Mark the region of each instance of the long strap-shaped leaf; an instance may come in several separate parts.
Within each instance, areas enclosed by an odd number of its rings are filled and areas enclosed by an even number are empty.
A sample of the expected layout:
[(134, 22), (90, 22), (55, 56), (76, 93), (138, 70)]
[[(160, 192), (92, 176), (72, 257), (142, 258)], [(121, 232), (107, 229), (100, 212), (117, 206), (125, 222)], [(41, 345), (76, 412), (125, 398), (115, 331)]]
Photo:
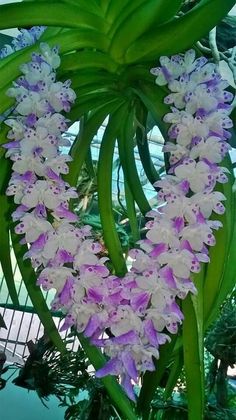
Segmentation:
[(66, 55), (62, 57), (62, 61), (60, 69), (60, 72), (75, 71), (80, 69), (93, 68), (104, 69), (113, 72), (118, 68), (117, 63), (111, 58), (107, 54), (97, 51), (83, 51), (75, 53)]
[[(89, 0), (89, 2), (86, 0), (64, 0), (64, 3), (67, 3), (73, 5), (79, 9), (83, 8), (83, 10), (85, 10), (91, 13), (91, 12), (96, 14), (100, 16), (103, 16), (103, 13), (101, 7), (100, 8), (96, 0)], [(37, 2), (39, 1), (37, 0), (33, 0)], [(46, 0), (40, 0), (43, 1), (48, 1)]]
[(122, 167), (124, 172), (124, 176), (129, 186), (131, 192), (135, 200), (141, 211), (144, 215), (151, 209), (142, 187), (138, 173), (135, 161), (134, 152), (134, 118), (135, 112), (134, 107), (128, 110), (128, 114), (124, 120), (121, 131), (119, 135), (118, 141), (119, 153)]
[(135, 207), (135, 203), (134, 199), (127, 182), (125, 181), (124, 183), (126, 204), (127, 214), (129, 221), (132, 237), (134, 244), (139, 240), (140, 240), (140, 232), (138, 222), (138, 220)]
[(0, 195), (0, 261), (2, 269), (10, 297), (16, 308), (19, 304), (19, 302), (17, 293), (12, 265), (11, 256), (11, 252), (9, 231), (10, 207), (7, 197), (4, 195)]
[[(112, 57), (117, 61), (123, 63), (127, 49), (155, 23), (156, 31), (158, 31), (158, 25), (159, 25), (173, 17), (180, 7), (182, 2), (181, 0), (147, 0), (140, 3), (138, 7), (128, 13), (120, 20), (119, 25), (115, 33), (112, 33), (112, 38), (111, 45), (109, 50)], [(130, 2), (135, 4), (137, 2)], [(160, 27), (159, 31), (161, 31)]]
[(167, 136), (167, 132), (169, 127), (169, 124), (163, 122), (163, 116), (169, 112), (169, 106), (164, 103), (164, 97), (168, 95), (168, 91), (165, 87), (156, 85), (153, 77), (153, 83), (143, 82), (139, 82), (139, 88), (135, 89), (135, 92), (140, 98), (148, 110), (152, 115), (158, 126), (164, 138), (168, 137)]
[[(18, 297), (16, 289), (13, 271), (11, 259), (10, 239), (9, 235), (10, 221), (10, 204), (7, 197), (6, 197), (5, 193), (11, 173), (11, 166), (10, 161), (4, 158), (4, 155), (0, 160), (0, 261), (7, 286), (10, 297), (13, 303), (17, 306), (19, 305)], [(0, 139), (0, 143), (6, 141), (6, 135), (7, 129), (3, 129), (1, 133)]]
[[(110, 104), (111, 109), (113, 105), (117, 102), (117, 98), (115, 96), (114, 98), (114, 93), (104, 92), (92, 92), (94, 93), (87, 94), (82, 97), (78, 97), (72, 109), (68, 115), (71, 121), (78, 121), (82, 116), (86, 114), (92, 110), (95, 110), (107, 104)], [(109, 109), (108, 112), (109, 114)]]
[(143, 420), (149, 419), (149, 413), (151, 409), (151, 405), (150, 405), (155, 393), (158, 386), (159, 385), (167, 366), (171, 358), (172, 352), (174, 348), (177, 336), (171, 336), (171, 342), (165, 344), (160, 347), (160, 353), (159, 351), (160, 356), (156, 363), (156, 371), (152, 372), (148, 372), (148, 371), (144, 374), (142, 386), (139, 397), (138, 402), (138, 410), (142, 415)]
[(235, 5), (235, 0), (201, 0), (195, 7), (186, 14), (182, 16), (159, 27), (154, 28), (139, 38), (128, 48), (124, 59), (126, 63), (130, 63), (142, 61), (147, 61), (156, 59), (162, 55), (171, 55), (185, 50), (193, 45), (193, 43), (200, 39), (212, 29), (230, 10)]
[[(231, 293), (235, 286), (236, 272), (236, 266), (235, 262), (236, 254), (236, 224), (234, 221), (233, 235), (225, 266), (225, 269), (222, 277), (222, 281), (219, 293), (216, 297), (214, 302), (214, 306), (209, 317), (207, 321), (207, 326), (211, 324), (216, 318), (222, 304), (228, 295)], [(234, 201), (236, 205), (236, 194), (234, 191)]]
[(230, 172), (229, 176), (230, 180), (228, 183), (223, 185), (222, 191), (226, 198), (225, 206), (226, 210), (222, 218), (223, 228), (216, 232), (216, 245), (210, 254), (211, 263), (207, 268), (204, 291), (205, 299), (204, 312), (206, 328), (214, 321), (221, 306), (228, 293), (231, 292), (235, 284), (236, 273), (235, 256), (235, 247), (236, 239), (235, 235), (236, 229), (236, 204), (235, 200), (236, 196), (233, 187), (234, 177), (232, 164), (228, 156), (228, 158), (224, 160), (224, 166), (226, 166)]
[(47, 2), (37, 2), (31, 1), (26, 3), (8, 4), (0, 6), (0, 29), (5, 29), (15, 27), (24, 27), (38, 25), (69, 27), (82, 28), (95, 28), (102, 31), (104, 30), (104, 20), (99, 16), (93, 13), (86, 11), (81, 7), (71, 5), (62, 1), (57, 1), (47, 0)]
[(117, 233), (113, 214), (112, 191), (112, 170), (114, 150), (116, 139), (119, 132), (120, 124), (128, 110), (128, 106), (123, 106), (109, 116), (110, 118), (104, 133), (100, 150), (97, 174), (98, 186), (98, 200), (101, 222), (103, 230), (103, 235), (105, 244), (108, 250), (109, 256), (114, 267), (117, 275), (122, 276), (126, 273), (127, 270), (119, 237)]
[[(76, 186), (79, 174), (89, 149), (90, 144), (97, 132), (102, 123), (108, 114), (117, 108), (121, 105), (120, 99), (114, 99), (113, 101), (106, 103), (102, 105), (96, 110), (92, 114), (86, 121), (81, 132), (77, 138), (74, 142), (70, 153), (74, 160), (70, 164), (70, 169), (69, 174), (65, 177), (66, 181), (70, 183), (70, 185)], [(93, 102), (90, 102), (90, 109), (93, 109)]]
[(105, 15), (107, 21), (109, 22), (110, 26), (108, 34), (110, 36), (112, 36), (117, 27), (120, 23), (120, 19), (127, 15), (130, 11), (130, 9), (133, 10), (136, 8), (136, 5), (139, 6), (139, 3), (144, 1), (146, 0), (137, 0), (134, 2), (129, 1), (131, 0), (115, 0), (117, 1), (111, 0), (105, 0), (108, 6)]
[(189, 294), (182, 304), (182, 308), (184, 316), (183, 327), (183, 340), (184, 362), (187, 389), (188, 411), (188, 420), (202, 420), (204, 412), (204, 331), (203, 324), (204, 320), (203, 313), (203, 292), (204, 270), (202, 268), (202, 272), (196, 276), (196, 281), (195, 283), (198, 290), (197, 296), (192, 296)]
[(38, 316), (44, 327), (46, 333), (51, 340), (58, 349), (59, 351), (64, 352), (66, 348), (64, 343), (56, 327), (49, 309), (47, 305), (44, 297), (40, 289), (36, 284), (36, 276), (34, 271), (29, 260), (24, 260), (23, 257), (28, 250), (27, 246), (19, 244), (19, 238), (12, 228), (11, 232), (11, 236), (13, 248), (21, 275), (29, 296), (31, 300), (35, 310)]
[(221, 191), (226, 197), (225, 205), (226, 209), (225, 214), (219, 218), (218, 214), (216, 218), (222, 222), (223, 228), (216, 232), (216, 246), (210, 250), (209, 254), (211, 262), (207, 267), (204, 288), (204, 293), (205, 297), (204, 302), (204, 309), (205, 327), (207, 328), (214, 319), (214, 315), (216, 315), (219, 308), (225, 298), (225, 293), (220, 291), (222, 289), (230, 291), (231, 287), (233, 287), (231, 280), (226, 277), (225, 272), (229, 270), (229, 263), (233, 264), (231, 268), (233, 271), (235, 264), (229, 260), (229, 253), (233, 254), (232, 245), (233, 233), (235, 229), (235, 202), (233, 192), (233, 187), (234, 177), (232, 164), (228, 156), (224, 161), (223, 165), (226, 166), (230, 173), (229, 176), (229, 183), (221, 185)]
[(147, 108), (141, 107), (138, 110), (137, 115), (138, 125), (136, 131), (136, 137), (139, 154), (145, 173), (150, 183), (153, 184), (160, 178), (158, 173), (156, 170), (151, 158), (149, 149), (148, 145), (147, 132), (146, 134), (147, 127), (146, 129), (147, 123), (147, 113), (148, 115)]
[(170, 397), (175, 386), (183, 368), (184, 361), (183, 358), (183, 349), (181, 348), (174, 356), (172, 365), (170, 370), (163, 397), (165, 401)]
[(86, 68), (86, 69), (78, 71), (75, 72), (77, 73), (70, 73), (70, 72), (63, 75), (66, 79), (70, 79), (72, 83), (73, 89), (80, 87), (86, 86), (92, 83), (95, 83), (103, 85), (114, 83), (114, 87), (117, 83), (117, 79), (116, 76), (106, 71), (102, 70), (98, 71), (97, 69), (90, 69)]

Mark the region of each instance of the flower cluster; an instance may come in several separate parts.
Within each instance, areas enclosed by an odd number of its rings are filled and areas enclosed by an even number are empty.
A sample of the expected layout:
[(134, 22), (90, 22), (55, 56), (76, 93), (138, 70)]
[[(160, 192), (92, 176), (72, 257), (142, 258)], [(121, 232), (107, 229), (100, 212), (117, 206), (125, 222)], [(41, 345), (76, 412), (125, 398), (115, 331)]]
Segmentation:
[(221, 226), (220, 222), (208, 220), (213, 212), (220, 214), (224, 212), (224, 195), (214, 190), (216, 183), (227, 181), (226, 169), (218, 166), (230, 147), (226, 141), (229, 136), (227, 129), (232, 126), (229, 117), (231, 94), (225, 91), (226, 84), (220, 77), (214, 65), (201, 58), (196, 60), (193, 51), (170, 58), (161, 57), (161, 67), (153, 70), (158, 84), (167, 84), (171, 93), (165, 98), (165, 102), (174, 106), (164, 119), (170, 124), (169, 136), (172, 141), (165, 145), (165, 150), (170, 153), (170, 170), (165, 179), (157, 182), (161, 206), (147, 214), (148, 219), (146, 238), (139, 242), (139, 247), (130, 251), (132, 262), (131, 270), (122, 278), (113, 275), (107, 267), (101, 244), (93, 240), (92, 232), (88, 226), (80, 226), (75, 215), (69, 208), (69, 200), (77, 196), (76, 191), (62, 179), (62, 175), (67, 173), (70, 157), (60, 153), (60, 146), (65, 144), (65, 138), (60, 134), (66, 129), (67, 121), (60, 113), (68, 110), (76, 97), (68, 82), (56, 82), (55, 69), (61, 64), (57, 49), (41, 43), (41, 54), (33, 54), (32, 61), (20, 67), (23, 74), (7, 93), (16, 98), (16, 115), (6, 121), (10, 129), (8, 136), (10, 142), (5, 144), (6, 154), (13, 162), (13, 173), (7, 191), (7, 195), (13, 195), (17, 207), (12, 220), (17, 221), (16, 232), (24, 235), (23, 240), (30, 246), (25, 258), (31, 258), (33, 266), (38, 273), (38, 284), (46, 290), (53, 288), (56, 292), (51, 308), (65, 312), (64, 329), (74, 326), (97, 346), (103, 348), (110, 360), (97, 373), (98, 378), (110, 374), (120, 376), (121, 383), (130, 398), (134, 399), (133, 384), (142, 372), (155, 370), (153, 358), (159, 359), (158, 347), (170, 339), (166, 332), (176, 333), (183, 316), (175, 299), (184, 299), (189, 292), (195, 293), (196, 289), (190, 278), (191, 274), (199, 272), (201, 262), (209, 262), (208, 247), (216, 244), (213, 231)]
[(20, 32), (16, 38), (13, 38), (11, 45), (7, 44), (0, 50), (0, 59), (5, 57), (11, 54), (28, 46), (30, 46), (34, 44), (41, 36), (47, 27), (43, 26), (34, 26), (28, 30), (26, 29), (20, 29)]

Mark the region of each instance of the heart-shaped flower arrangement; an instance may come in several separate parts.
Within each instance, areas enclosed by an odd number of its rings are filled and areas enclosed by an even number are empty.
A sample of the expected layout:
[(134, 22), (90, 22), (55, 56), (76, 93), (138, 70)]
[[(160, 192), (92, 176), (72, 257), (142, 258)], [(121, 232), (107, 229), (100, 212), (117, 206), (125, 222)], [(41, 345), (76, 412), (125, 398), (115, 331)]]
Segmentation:
[(75, 97), (69, 81), (57, 83), (55, 70), (61, 65), (57, 49), (41, 43), (41, 53), (34, 53), (30, 62), (21, 66), (22, 76), (17, 79), (7, 93), (16, 99), (16, 107), (13, 115), (4, 122), (11, 128), (8, 134), (10, 142), (4, 145), (7, 150), (6, 154), (13, 162), (13, 173), (6, 193), (13, 196), (17, 207), (12, 216), (17, 223), (15, 230), (17, 234), (24, 235), (22, 241), (28, 244), (29, 249), (25, 257), (30, 259), (38, 275), (37, 283), (45, 290), (56, 289), (56, 294), (51, 306), (55, 310), (61, 310), (65, 315), (63, 330), (73, 326), (104, 351), (110, 360), (97, 373), (98, 378), (110, 374), (120, 376), (121, 383), (130, 398), (134, 399), (133, 384), (143, 372), (155, 370), (153, 359), (159, 357), (158, 347), (170, 339), (164, 332), (176, 333), (183, 316), (175, 298), (184, 299), (189, 292), (195, 293), (196, 289), (190, 277), (192, 273), (199, 273), (202, 262), (209, 263), (208, 248), (216, 243), (213, 230), (221, 227), (221, 222), (209, 220), (212, 212), (223, 214), (225, 209), (222, 203), (225, 199), (222, 193), (214, 190), (217, 183), (227, 183), (227, 170), (219, 165), (230, 148), (227, 141), (231, 134), (226, 130), (232, 126), (229, 116), (232, 94), (224, 90), (228, 84), (222, 79), (215, 66), (203, 57), (195, 59), (194, 50), (170, 58), (160, 57), (161, 66), (152, 70), (158, 85), (167, 85), (170, 92), (164, 102), (171, 105), (170, 113), (165, 115), (164, 121), (170, 124), (169, 132), (170, 142), (165, 143), (164, 150), (170, 155), (170, 168), (165, 178), (157, 182), (159, 203), (163, 205), (148, 213), (146, 239), (140, 241), (137, 248), (131, 250), (132, 268), (122, 279), (109, 271), (100, 243), (94, 241), (90, 226), (79, 226), (77, 217), (69, 208), (69, 199), (78, 197), (75, 189), (62, 179), (68, 172), (69, 155), (59, 152), (60, 146), (68, 145), (62, 134), (67, 128), (68, 120), (60, 113), (69, 111)]

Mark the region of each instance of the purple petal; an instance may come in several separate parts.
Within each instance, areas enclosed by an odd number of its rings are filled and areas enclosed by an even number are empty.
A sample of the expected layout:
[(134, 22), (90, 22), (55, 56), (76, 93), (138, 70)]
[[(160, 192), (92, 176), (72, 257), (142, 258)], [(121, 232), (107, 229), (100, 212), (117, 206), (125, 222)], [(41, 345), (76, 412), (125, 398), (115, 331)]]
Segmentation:
[(161, 333), (157, 333), (158, 344), (161, 345), (165, 344), (168, 340), (169, 343), (171, 340), (171, 339), (168, 335)]
[(54, 172), (51, 168), (47, 168), (46, 171), (46, 176), (50, 179), (56, 181), (60, 183), (64, 183), (64, 182), (61, 177)]
[(68, 329), (75, 324), (75, 318), (70, 314), (68, 314), (65, 319), (64, 323), (60, 329), (60, 332), (64, 331)]
[(59, 249), (56, 254), (54, 261), (54, 263), (61, 265), (65, 263), (70, 263), (74, 261), (74, 259), (70, 252), (67, 251), (62, 249)]
[(96, 264), (94, 265), (84, 264), (81, 271), (84, 271), (86, 273), (90, 273), (96, 275), (100, 275), (102, 277), (107, 277), (105, 276), (109, 275), (109, 270), (103, 265)]
[(72, 288), (74, 283), (74, 279), (70, 277), (70, 278), (67, 279), (63, 288), (59, 294), (58, 293), (59, 302), (63, 305), (67, 304), (72, 298)]
[(174, 224), (173, 225), (175, 229), (176, 229), (178, 233), (183, 229), (184, 225), (184, 218), (182, 217), (176, 217), (174, 221)]
[(161, 244), (157, 244), (150, 253), (149, 255), (152, 257), (156, 257), (160, 255), (162, 253), (167, 251), (168, 250), (168, 246), (164, 243), (159, 243)]
[(142, 361), (142, 370), (144, 371), (148, 370), (149, 371), (155, 371), (156, 369), (156, 367), (152, 359), (152, 358), (147, 359)]
[(124, 375), (122, 379), (121, 384), (129, 398), (133, 401), (136, 402), (136, 397), (134, 393), (133, 387), (131, 383), (131, 379), (128, 375)]
[(105, 301), (106, 302), (113, 305), (119, 305), (121, 300), (122, 300), (121, 292), (119, 291), (110, 295), (104, 299)]
[(101, 378), (108, 375), (118, 375), (121, 373), (122, 369), (122, 365), (121, 361), (117, 358), (112, 358), (114, 359), (111, 359), (101, 368), (97, 371), (95, 376), (98, 378)]
[(202, 213), (199, 211), (196, 216), (196, 219), (197, 223), (201, 224), (205, 224), (206, 221)]
[(47, 213), (45, 205), (41, 203), (39, 203), (35, 208), (34, 212), (37, 217), (41, 218), (45, 218), (47, 217)]
[(181, 244), (180, 248), (181, 250), (185, 249), (191, 252), (193, 251), (191, 246), (188, 240), (184, 240), (180, 242), (182, 243)]
[(35, 174), (31, 171), (27, 171), (22, 175), (21, 176), (22, 181), (26, 181), (27, 183), (34, 184), (36, 182), (37, 178)]
[(69, 220), (70, 222), (74, 222), (78, 220), (78, 219), (77, 215), (69, 210), (62, 205), (64, 204), (60, 204), (54, 211), (54, 212), (57, 216), (61, 218), (65, 218)]
[(138, 344), (140, 340), (139, 341), (138, 335), (134, 330), (130, 330), (130, 331), (119, 336), (115, 337), (111, 339), (112, 343), (120, 345), (127, 344)]
[(15, 141), (17, 140), (10, 142), (0, 145), (4, 148), (7, 149), (14, 149), (14, 148), (16, 149), (20, 147), (20, 141)]
[(157, 333), (154, 327), (153, 321), (150, 319), (144, 321), (144, 328), (145, 334), (151, 345), (158, 347), (158, 342)]
[(12, 217), (13, 221), (16, 221), (21, 219), (25, 214), (28, 210), (28, 207), (24, 205), (19, 205), (16, 210), (12, 213)]
[(150, 299), (150, 295), (146, 292), (141, 292), (143, 293), (136, 294), (131, 300), (131, 307), (136, 311), (142, 311), (146, 308), (148, 304)]
[(90, 342), (94, 345), (98, 347), (105, 347), (107, 342), (110, 340), (106, 339), (96, 338), (92, 337), (91, 339), (90, 337)]
[(103, 300), (103, 296), (99, 288), (93, 287), (94, 288), (89, 288), (87, 292), (87, 295), (89, 299), (90, 299), (96, 303), (101, 303)]
[(181, 190), (184, 194), (187, 194), (189, 190), (190, 186), (189, 182), (186, 180), (181, 181), (179, 184), (178, 184)]
[(33, 127), (37, 120), (37, 118), (35, 114), (32, 113), (28, 115), (25, 122), (27, 126)]
[(171, 304), (166, 306), (165, 310), (167, 313), (171, 313), (170, 312), (176, 315), (176, 316), (179, 320), (180, 321), (184, 319), (183, 313), (181, 311), (179, 307), (176, 302), (172, 302)]
[(91, 316), (84, 331), (84, 335), (87, 337), (91, 337), (94, 334), (101, 324), (101, 322), (97, 314), (95, 314)]
[(174, 275), (173, 276), (173, 271), (169, 266), (165, 266), (159, 271), (161, 278), (162, 276), (168, 286), (172, 288), (176, 289), (177, 287)]
[(40, 234), (36, 241), (32, 243), (30, 250), (34, 250), (32, 251), (38, 250), (42, 250), (46, 243), (47, 239), (47, 235), (46, 233), (42, 233), (41, 236)]
[(129, 351), (122, 352), (121, 359), (126, 370), (129, 376), (136, 382), (137, 382), (138, 376), (138, 374), (134, 359)]

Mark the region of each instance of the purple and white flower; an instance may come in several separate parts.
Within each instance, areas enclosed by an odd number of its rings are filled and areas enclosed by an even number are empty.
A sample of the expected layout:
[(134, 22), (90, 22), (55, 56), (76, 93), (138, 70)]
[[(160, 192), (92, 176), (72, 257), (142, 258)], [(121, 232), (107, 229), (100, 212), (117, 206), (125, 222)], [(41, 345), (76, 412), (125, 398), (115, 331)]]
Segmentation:
[[(230, 136), (227, 130), (233, 125), (229, 117), (231, 94), (223, 90), (228, 86), (221, 79), (215, 66), (202, 57), (197, 59), (193, 50), (171, 57), (160, 57), (161, 67), (152, 70), (158, 85), (167, 85), (170, 92), (164, 102), (174, 105), (163, 120), (170, 124), (169, 133), (170, 141), (164, 147), (171, 154), (169, 174), (154, 185), (159, 188), (158, 196), (161, 206), (147, 214), (146, 236), (129, 254), (133, 264), (130, 270), (122, 279), (112, 275), (106, 265), (107, 258), (102, 255), (102, 246), (94, 240), (89, 226), (78, 227), (76, 215), (69, 209), (69, 199), (77, 197), (76, 191), (65, 182), (60, 175), (68, 173), (70, 157), (60, 152), (60, 146), (66, 141), (62, 136), (69, 122), (59, 112), (68, 112), (76, 97), (68, 82), (57, 82), (55, 70), (61, 64), (57, 49), (41, 43), (41, 53), (33, 54), (31, 62), (21, 66), (22, 75), (7, 93), (16, 99), (15, 113), (5, 122), (11, 128), (8, 135), (9, 143), (5, 144), (6, 154), (13, 162), (13, 172), (6, 194), (13, 196), (17, 207), (12, 219), (17, 222), (15, 231), (23, 236), (29, 247), (26, 258), (31, 258), (32, 264), (39, 274), (37, 282), (46, 290), (55, 289), (56, 293), (51, 307), (66, 314), (62, 330), (74, 326), (96, 345), (102, 348), (110, 360), (97, 373), (98, 378), (107, 375), (119, 375), (121, 383), (130, 398), (135, 399), (132, 385), (143, 371), (155, 369), (153, 358), (159, 358), (159, 346), (170, 340), (166, 332), (176, 333), (183, 317), (175, 298), (184, 299), (189, 292), (196, 293), (196, 289), (191, 279), (191, 273), (199, 273), (203, 262), (209, 262), (208, 247), (215, 244), (214, 229), (221, 227), (220, 222), (208, 220), (212, 213), (223, 214), (225, 209), (222, 203), (225, 199), (223, 193), (214, 190), (218, 183), (227, 182), (227, 170), (219, 165), (230, 148), (226, 141)], [(109, 329), (111, 337), (104, 335)]]

